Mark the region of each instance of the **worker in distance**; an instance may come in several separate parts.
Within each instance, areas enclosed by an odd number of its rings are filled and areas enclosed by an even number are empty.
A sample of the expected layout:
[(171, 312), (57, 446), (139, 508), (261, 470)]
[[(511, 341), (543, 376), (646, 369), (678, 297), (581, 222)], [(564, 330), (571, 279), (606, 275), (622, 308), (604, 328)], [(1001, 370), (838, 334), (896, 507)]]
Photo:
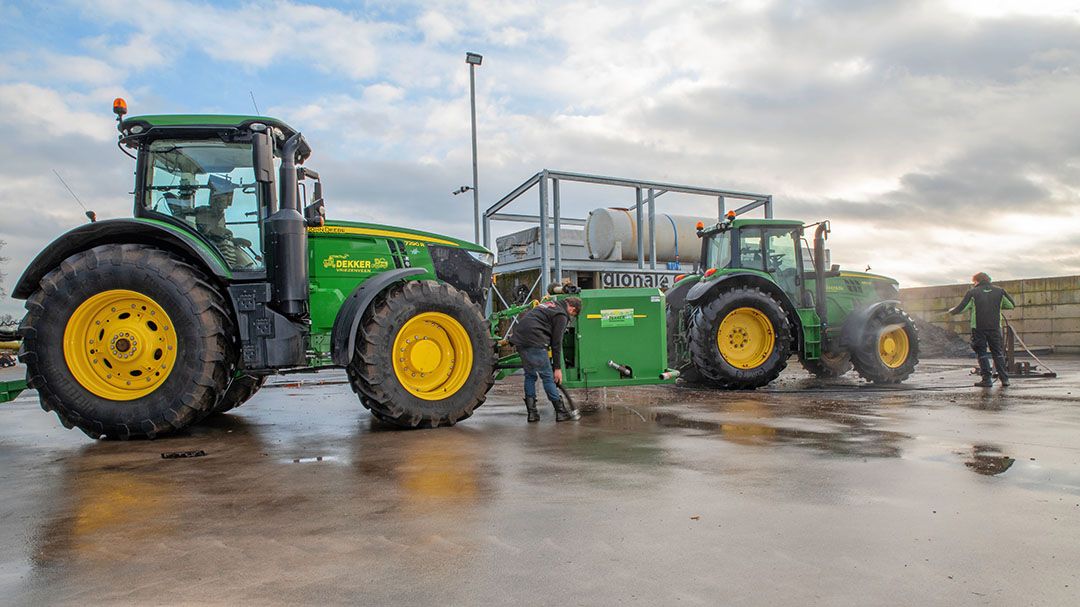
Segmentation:
[(978, 358), (981, 380), (973, 385), (977, 387), (992, 387), (992, 382), (991, 357), (1002, 387), (1010, 385), (1006, 367), (1001, 329), (1002, 310), (1014, 309), (1016, 303), (1004, 289), (992, 284), (990, 277), (982, 271), (972, 276), (973, 286), (958, 305), (948, 310), (948, 314), (957, 314), (970, 309), (971, 346)]
[(581, 415), (575, 410), (570, 410), (562, 399), (557, 387), (562, 381), (562, 342), (570, 318), (578, 315), (581, 309), (581, 300), (575, 296), (559, 300), (550, 300), (542, 302), (520, 316), (509, 339), (510, 343), (515, 346), (521, 358), (524, 372), (524, 399), (529, 423), (540, 421), (536, 403), (536, 379), (540, 379), (545, 392), (555, 411), (557, 422), (579, 420)]

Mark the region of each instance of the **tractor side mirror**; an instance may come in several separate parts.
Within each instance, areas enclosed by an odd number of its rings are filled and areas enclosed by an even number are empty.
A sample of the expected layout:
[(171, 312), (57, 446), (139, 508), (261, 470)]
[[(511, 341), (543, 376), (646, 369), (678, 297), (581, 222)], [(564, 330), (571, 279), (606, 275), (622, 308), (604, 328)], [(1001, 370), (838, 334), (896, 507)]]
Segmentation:
[(304, 216), (307, 227), (322, 227), (325, 223), (326, 214), (325, 205), (322, 199), (318, 195), (318, 186), (315, 193), (315, 201), (304, 208)]
[(269, 134), (265, 132), (258, 132), (253, 134), (253, 143), (255, 171), (255, 180), (262, 183), (272, 183), (274, 173), (273, 150), (273, 145)]

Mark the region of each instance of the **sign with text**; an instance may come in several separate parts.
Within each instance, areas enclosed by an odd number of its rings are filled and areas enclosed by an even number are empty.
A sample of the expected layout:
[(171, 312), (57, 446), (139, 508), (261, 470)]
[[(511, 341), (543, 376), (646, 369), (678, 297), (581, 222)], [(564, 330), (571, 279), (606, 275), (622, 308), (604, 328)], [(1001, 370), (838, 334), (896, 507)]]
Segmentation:
[(674, 276), (670, 274), (643, 272), (600, 272), (600, 283), (602, 288), (654, 288), (669, 289), (673, 282)]

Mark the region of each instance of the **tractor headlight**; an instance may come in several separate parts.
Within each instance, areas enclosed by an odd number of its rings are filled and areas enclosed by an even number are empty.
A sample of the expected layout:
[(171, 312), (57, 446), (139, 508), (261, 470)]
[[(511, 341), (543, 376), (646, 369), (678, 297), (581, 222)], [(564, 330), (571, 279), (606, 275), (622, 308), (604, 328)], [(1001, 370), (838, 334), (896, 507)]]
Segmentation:
[(493, 265), (494, 261), (494, 256), (491, 252), (467, 251), (472, 257), (481, 263), (489, 267)]

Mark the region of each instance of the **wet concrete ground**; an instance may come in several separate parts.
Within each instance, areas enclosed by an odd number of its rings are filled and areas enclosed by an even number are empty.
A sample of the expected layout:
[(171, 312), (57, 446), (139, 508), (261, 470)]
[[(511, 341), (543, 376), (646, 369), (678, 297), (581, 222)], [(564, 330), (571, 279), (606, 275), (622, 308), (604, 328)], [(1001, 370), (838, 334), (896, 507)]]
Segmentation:
[[(453, 428), (402, 433), (374, 424), (345, 384), (266, 388), (249, 404), (182, 437), (135, 443), (94, 442), (41, 411), (32, 392), (0, 407), (0, 602), (14, 604), (446, 604), (649, 605), (702, 604), (1077, 605), (1080, 597), (1080, 360), (1052, 360), (1063, 379), (1018, 379), (1007, 391), (970, 389), (969, 361), (926, 361), (903, 390), (878, 389), (845, 379), (822, 384), (793, 369), (768, 390), (738, 394), (665, 387), (591, 391), (582, 422), (555, 425), (548, 409), (541, 424), (526, 425), (516, 380), (499, 385), (475, 416)], [(163, 460), (161, 452), (202, 448), (204, 458)]]

